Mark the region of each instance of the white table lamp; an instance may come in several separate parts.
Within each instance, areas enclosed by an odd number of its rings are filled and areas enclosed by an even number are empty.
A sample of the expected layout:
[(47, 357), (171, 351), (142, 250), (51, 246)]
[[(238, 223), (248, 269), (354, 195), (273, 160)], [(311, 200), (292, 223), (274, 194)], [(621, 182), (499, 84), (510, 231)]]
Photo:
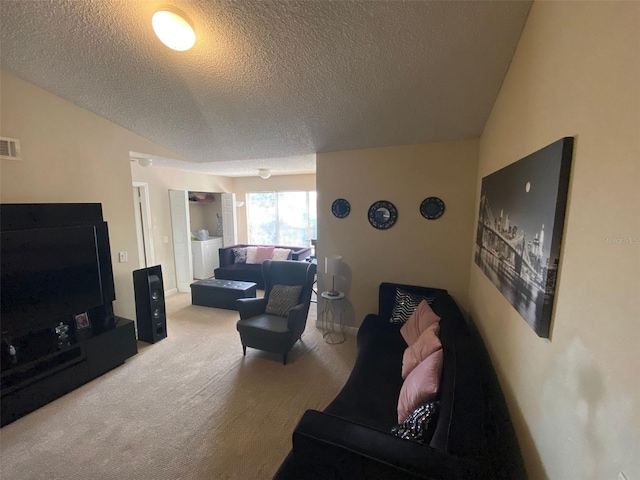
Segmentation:
[(330, 255), (325, 258), (325, 273), (332, 276), (332, 287), (330, 292), (328, 292), (328, 295), (333, 297), (335, 296), (339, 296), (339, 292), (335, 290), (335, 276), (338, 274), (340, 266), (342, 260), (342, 256), (338, 255)]

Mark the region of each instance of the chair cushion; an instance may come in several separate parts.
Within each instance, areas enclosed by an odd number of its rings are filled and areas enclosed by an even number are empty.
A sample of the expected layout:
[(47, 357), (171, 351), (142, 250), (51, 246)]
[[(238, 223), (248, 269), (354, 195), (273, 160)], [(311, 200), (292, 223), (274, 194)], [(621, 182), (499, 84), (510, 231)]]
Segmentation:
[(298, 304), (302, 289), (301, 285), (290, 286), (286, 285), (274, 285), (271, 290), (265, 311), (269, 314), (276, 315), (284, 317), (288, 316), (290, 310)]
[(243, 320), (239, 320), (237, 323), (237, 330), (245, 330), (254, 329), (267, 332), (276, 333), (284, 333), (288, 332), (287, 321), (284, 317), (266, 314), (262, 314)]

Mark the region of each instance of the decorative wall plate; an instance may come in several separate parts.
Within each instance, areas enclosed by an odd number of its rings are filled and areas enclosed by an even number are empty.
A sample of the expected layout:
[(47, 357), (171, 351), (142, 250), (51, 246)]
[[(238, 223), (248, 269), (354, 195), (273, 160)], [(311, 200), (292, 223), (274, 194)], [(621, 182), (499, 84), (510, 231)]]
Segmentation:
[(349, 215), (350, 211), (350, 204), (346, 199), (340, 198), (333, 201), (331, 209), (333, 214), (336, 218), (344, 218)]
[(445, 210), (445, 204), (440, 198), (436, 197), (428, 197), (421, 203), (420, 208), (420, 212), (424, 218), (431, 220), (437, 219), (442, 216)]
[(397, 222), (398, 214), (396, 207), (390, 202), (382, 200), (384, 201), (378, 201), (372, 204), (368, 212), (368, 218), (369, 222), (374, 228), (381, 229), (387, 229), (392, 227)]

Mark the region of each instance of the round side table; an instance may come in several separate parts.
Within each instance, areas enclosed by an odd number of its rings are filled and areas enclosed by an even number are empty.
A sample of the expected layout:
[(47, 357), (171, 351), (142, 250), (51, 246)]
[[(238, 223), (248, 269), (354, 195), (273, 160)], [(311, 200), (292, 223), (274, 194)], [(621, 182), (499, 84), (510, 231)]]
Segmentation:
[(338, 344), (343, 343), (346, 339), (344, 331), (344, 316), (345, 306), (344, 304), (345, 296), (344, 292), (337, 292), (339, 295), (330, 295), (330, 292), (326, 291), (320, 294), (324, 301), (322, 310), (320, 313), (320, 317), (323, 323), (323, 337), (326, 343), (333, 344)]

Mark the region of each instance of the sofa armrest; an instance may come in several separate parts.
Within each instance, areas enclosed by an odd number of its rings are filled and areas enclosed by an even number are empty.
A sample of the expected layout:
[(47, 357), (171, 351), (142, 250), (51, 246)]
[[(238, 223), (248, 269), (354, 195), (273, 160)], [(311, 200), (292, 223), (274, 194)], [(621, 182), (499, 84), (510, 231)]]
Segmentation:
[(233, 251), (234, 248), (240, 247), (240, 245), (234, 245), (236, 246), (225, 247), (219, 248), (218, 252), (219, 258), (219, 266), (224, 267), (229, 265), (233, 265), (235, 262), (235, 257)]
[(292, 249), (291, 254), (291, 258), (292, 260), (301, 261), (305, 259), (311, 255), (311, 249), (310, 247), (306, 247), (304, 248), (296, 249)]
[(408, 478), (413, 479), (457, 479), (476, 478), (478, 473), (478, 464), (474, 461), (452, 456), (428, 446), (398, 438), (389, 433), (375, 429), (332, 415), (308, 409), (304, 414), (293, 433), (293, 454), (296, 472), (305, 478), (322, 479), (328, 478), (361, 479), (373, 478), (382, 479)]
[(236, 303), (238, 310), (241, 319), (247, 319), (264, 313), (266, 308), (267, 303), (267, 299), (261, 297), (259, 298), (245, 298), (237, 299)]

